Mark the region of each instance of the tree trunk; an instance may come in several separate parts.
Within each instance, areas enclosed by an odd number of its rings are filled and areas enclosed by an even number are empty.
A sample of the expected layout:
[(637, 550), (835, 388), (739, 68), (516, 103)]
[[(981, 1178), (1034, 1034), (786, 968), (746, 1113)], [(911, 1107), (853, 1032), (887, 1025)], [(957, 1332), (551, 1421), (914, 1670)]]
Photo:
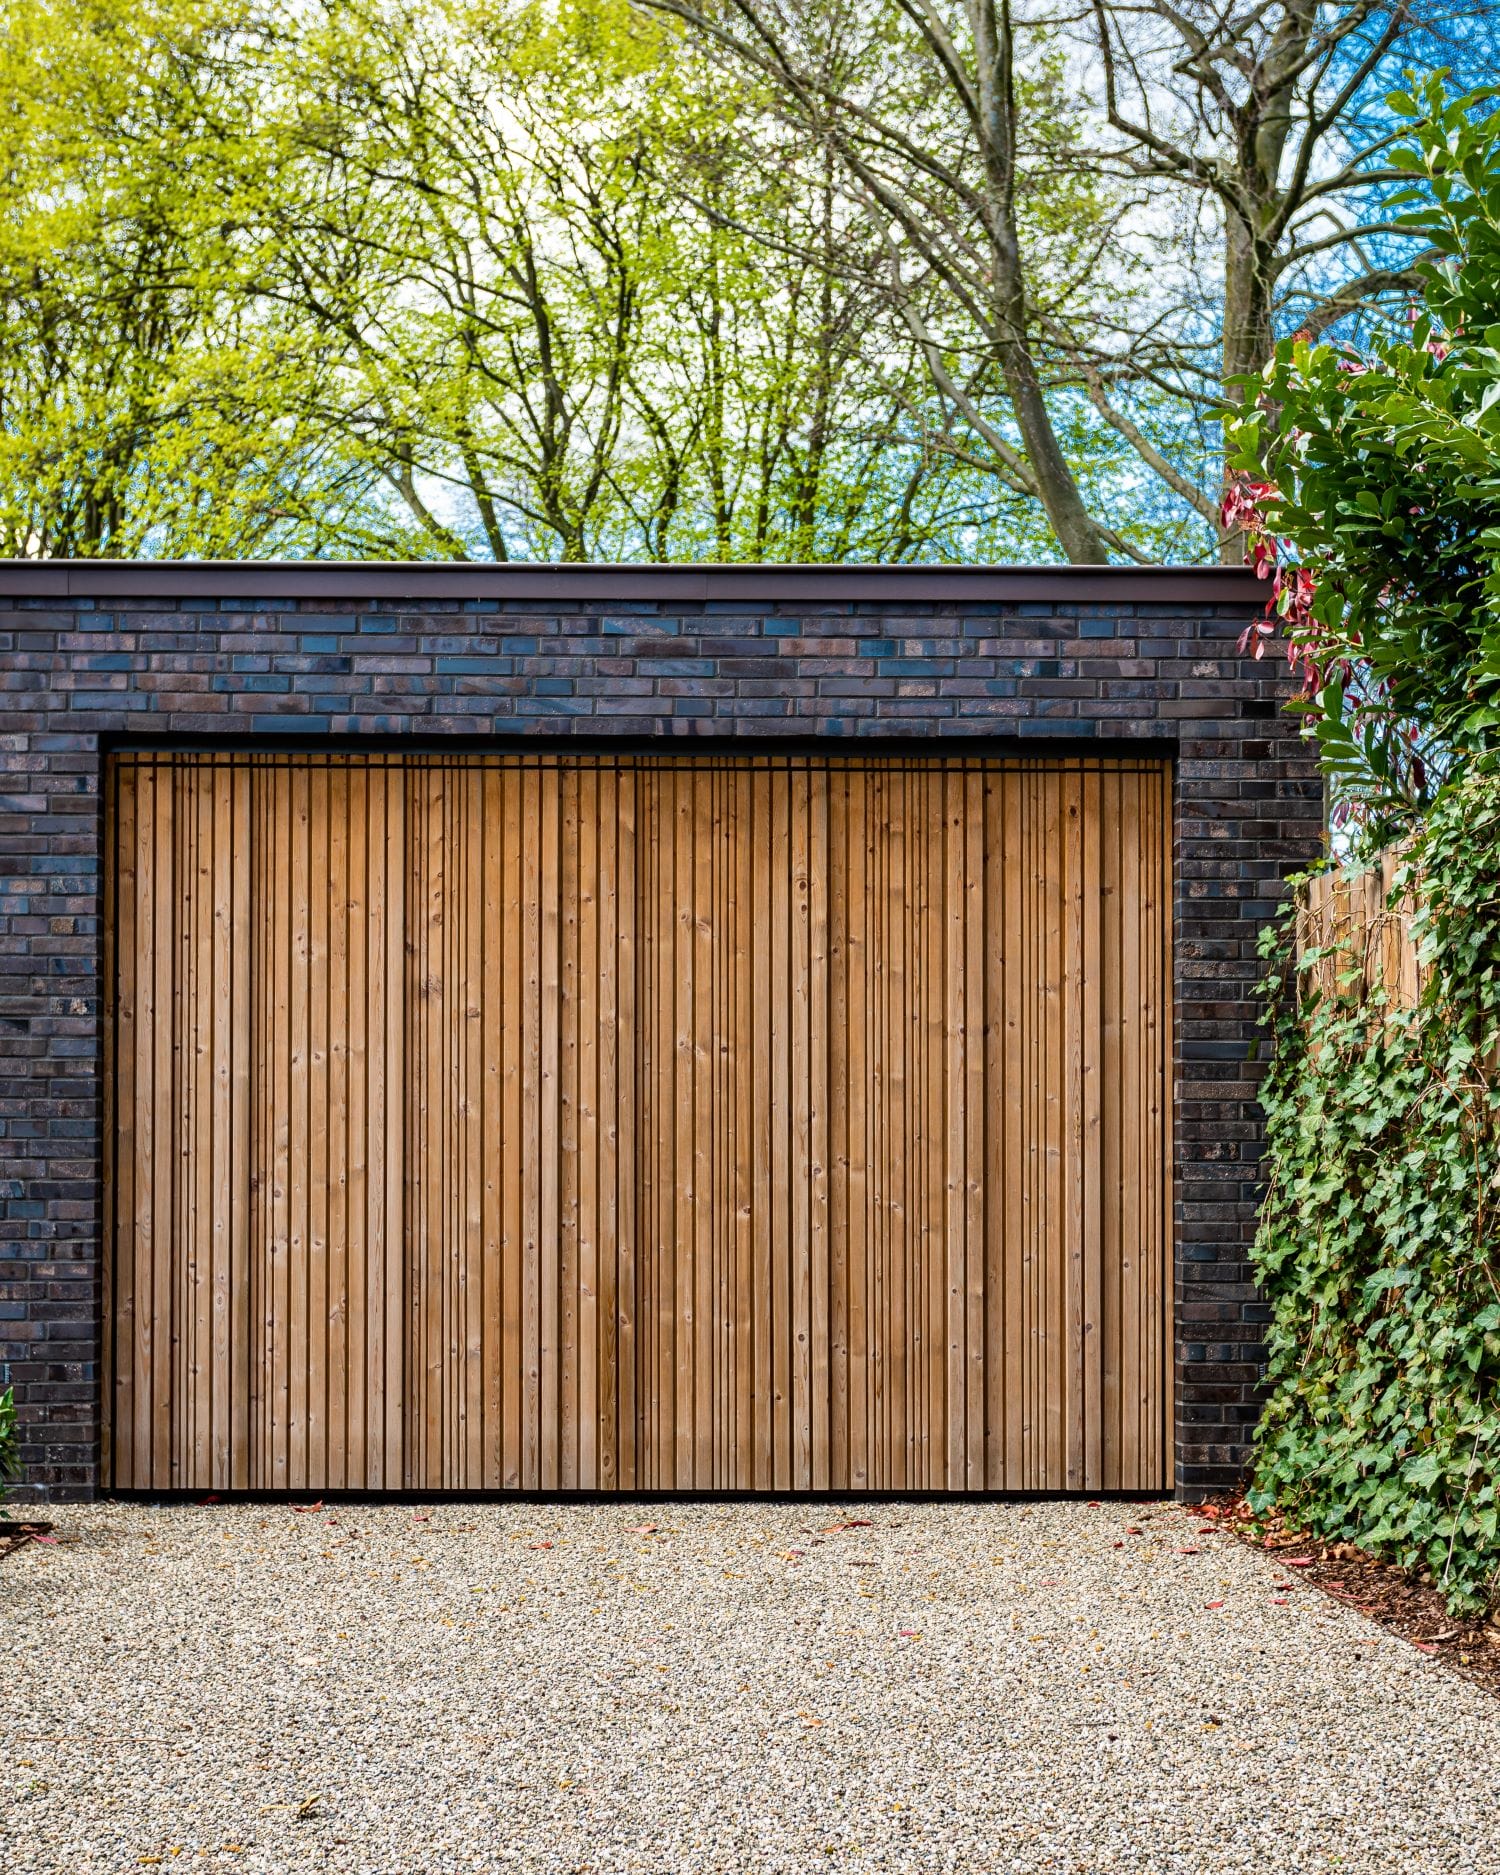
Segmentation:
[[(1233, 380), (1260, 372), (1274, 351), (1272, 302), (1275, 280), (1275, 254), (1245, 218), (1231, 210), (1226, 218), (1225, 291), (1222, 345), (1222, 385), (1226, 402), (1239, 403), (1246, 388)], [(1221, 562), (1233, 566), (1245, 562), (1245, 535), (1241, 532), (1221, 536), (1219, 555)], [(1226, 493), (1231, 476), (1226, 463), (1224, 485)]]
[(1102, 529), (1087, 510), (1048, 409), (1030, 343), (1026, 281), (1016, 209), (1018, 131), (1014, 61), (1014, 30), (1009, 0), (984, 0), (972, 12), (976, 66), (979, 137), (990, 199), (988, 221), (996, 287), (994, 299), (1000, 365), (1040, 499), (1063, 552), (1074, 564), (1105, 564), (1110, 556)]
[(1028, 346), (1002, 345), (1001, 365), (1017, 422), (1045, 512), (1068, 562), (1075, 564), (1107, 564), (1110, 550), (1099, 525), (1090, 514), (1059, 442)]

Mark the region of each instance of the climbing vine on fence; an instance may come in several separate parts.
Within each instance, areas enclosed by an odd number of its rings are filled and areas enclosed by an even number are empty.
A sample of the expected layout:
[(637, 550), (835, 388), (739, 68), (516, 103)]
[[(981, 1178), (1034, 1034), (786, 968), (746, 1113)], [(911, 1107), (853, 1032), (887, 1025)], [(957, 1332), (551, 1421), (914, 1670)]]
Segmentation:
[(1417, 1007), (1394, 1008), (1379, 991), (1364, 997), (1352, 966), (1336, 994), (1319, 994), (1308, 969), (1317, 952), (1296, 961), (1294, 913), (1264, 934), (1274, 1051), (1262, 1094), (1269, 1122), (1269, 1187), (1253, 1255), (1271, 1308), (1269, 1396), (1259, 1433), (1251, 1504), (1278, 1507), (1308, 1530), (1431, 1572), (1455, 1610), (1479, 1606), (1500, 1586), (1500, 882), (1500, 764), (1484, 762), (1437, 798), (1395, 891), (1413, 887), (1419, 902), (1414, 931), (1426, 978)]

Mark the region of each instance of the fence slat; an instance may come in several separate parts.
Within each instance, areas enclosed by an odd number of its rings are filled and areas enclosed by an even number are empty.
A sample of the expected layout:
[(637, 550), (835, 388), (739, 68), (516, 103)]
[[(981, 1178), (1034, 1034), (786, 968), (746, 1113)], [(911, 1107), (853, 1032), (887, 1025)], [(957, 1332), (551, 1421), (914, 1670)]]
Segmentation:
[(1311, 984), (1324, 995), (1363, 1005), (1383, 996), (1387, 1010), (1412, 1008), (1420, 998), (1424, 979), (1411, 930), (1418, 899), (1411, 886), (1393, 903), (1397, 881), (1406, 857), (1404, 847), (1384, 849), (1366, 868), (1325, 872), (1308, 878), (1298, 894), (1294, 943), (1299, 961), (1318, 953), (1305, 967)]

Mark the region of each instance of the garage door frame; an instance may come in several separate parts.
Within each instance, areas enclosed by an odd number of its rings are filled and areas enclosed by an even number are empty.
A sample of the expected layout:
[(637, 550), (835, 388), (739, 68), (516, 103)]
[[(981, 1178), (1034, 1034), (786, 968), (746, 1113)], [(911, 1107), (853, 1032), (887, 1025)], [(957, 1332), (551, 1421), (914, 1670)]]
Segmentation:
[(1173, 754), (1175, 1489), (1189, 1497), (1240, 1477), (1256, 1415), (1265, 1312), (1247, 1257), (1261, 1184), (1264, 1120), (1257, 1106), (1258, 930), (1284, 903), (1284, 879), (1322, 851), (1323, 795), (1315, 754), (1281, 706), (1294, 688), (1282, 660), (1239, 658), (1235, 641), (1264, 608), (1264, 589), (1246, 570), (1206, 568), (423, 566), (0, 561), (0, 1335), (0, 1384), (14, 1384), (28, 1491), (49, 1497), (90, 1496), (101, 1488), (103, 1221), (101, 1098), (103, 756), (115, 746), (248, 746), (262, 737), (313, 748), (349, 735), (414, 746), (513, 735), (538, 743), (713, 742), (723, 746), (924, 742), (955, 746), (1150, 748)]

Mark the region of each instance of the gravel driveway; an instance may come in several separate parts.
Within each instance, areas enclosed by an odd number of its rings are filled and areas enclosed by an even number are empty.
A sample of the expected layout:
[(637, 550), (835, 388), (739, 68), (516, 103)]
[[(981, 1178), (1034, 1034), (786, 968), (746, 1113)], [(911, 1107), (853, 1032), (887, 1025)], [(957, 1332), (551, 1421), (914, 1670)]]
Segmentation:
[(752, 1505), (431, 1506), (61, 1508), (55, 1546), (30, 1546), (0, 1565), (0, 1868), (10, 1875), (168, 1867), (359, 1870), (401, 1875), (453, 1870), (1038, 1870), (1112, 1872), (1500, 1871), (1500, 1703), (1308, 1588), (1276, 1589), (1277, 1567), (1170, 1506), (969, 1504), (844, 1506)]

